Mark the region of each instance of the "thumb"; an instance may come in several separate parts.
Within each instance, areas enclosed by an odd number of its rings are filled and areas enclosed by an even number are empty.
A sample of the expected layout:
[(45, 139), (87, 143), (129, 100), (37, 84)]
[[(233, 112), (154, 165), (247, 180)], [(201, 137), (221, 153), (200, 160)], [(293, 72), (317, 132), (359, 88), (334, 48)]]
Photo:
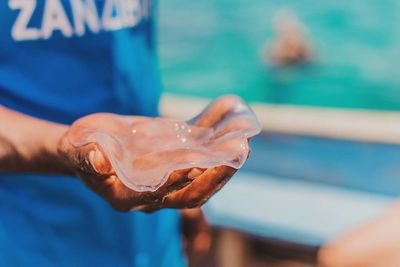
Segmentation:
[(111, 164), (108, 158), (102, 149), (95, 143), (92, 143), (79, 148), (75, 157), (76, 158), (77, 166), (81, 172), (91, 175), (107, 175), (111, 174), (113, 169)]
[(109, 174), (112, 172), (112, 167), (110, 162), (108, 158), (102, 150), (101, 150), (97, 147), (96, 147), (88, 151), (88, 159), (91, 166), (94, 171), (98, 174), (104, 175)]

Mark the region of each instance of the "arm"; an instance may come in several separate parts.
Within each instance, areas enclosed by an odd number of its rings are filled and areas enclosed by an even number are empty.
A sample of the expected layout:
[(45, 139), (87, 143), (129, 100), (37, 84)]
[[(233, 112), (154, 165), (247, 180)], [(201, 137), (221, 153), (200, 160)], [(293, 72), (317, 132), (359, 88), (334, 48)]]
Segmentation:
[(400, 201), (397, 200), (384, 214), (361, 226), (348, 232), (336, 239), (323, 246), (318, 253), (318, 266), (323, 267), (383, 267), (400, 266)]
[(0, 173), (6, 172), (21, 173), (48, 173), (64, 175), (68, 175), (72, 174), (71, 168), (68, 167), (65, 161), (60, 158), (57, 151), (58, 142), (68, 129), (67, 126), (37, 119), (11, 110), (5, 107), (0, 105)]
[[(21, 114), (0, 106), (0, 173), (49, 173), (61, 175), (68, 175), (73, 174), (77, 176), (92, 190), (104, 199), (115, 209), (121, 211), (137, 210), (152, 211), (164, 208), (174, 208), (178, 209), (198, 207), (204, 203), (214, 194), (232, 177), (236, 170), (227, 166), (222, 166), (206, 169), (192, 168), (174, 171), (169, 177), (165, 184), (154, 192), (149, 191), (137, 192), (125, 186), (116, 174), (108, 158), (96, 142), (76, 147), (69, 142), (68, 136), (72, 127), (41, 120)], [(200, 126), (208, 127), (218, 123), (224, 119), (224, 115), (233, 110), (235, 106), (229, 97), (215, 102), (193, 122)]]

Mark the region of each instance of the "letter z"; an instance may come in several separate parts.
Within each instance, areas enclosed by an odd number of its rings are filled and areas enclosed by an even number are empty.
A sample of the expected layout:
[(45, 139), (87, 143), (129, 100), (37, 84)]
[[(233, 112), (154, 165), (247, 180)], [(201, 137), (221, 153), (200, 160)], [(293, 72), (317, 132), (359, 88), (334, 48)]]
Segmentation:
[(17, 41), (32, 40), (36, 40), (40, 38), (40, 30), (36, 28), (28, 28), (28, 24), (33, 14), (36, 7), (36, 0), (9, 0), (9, 7), (14, 10), (18, 9), (20, 11), (18, 16), (12, 29), (12, 35), (13, 39)]

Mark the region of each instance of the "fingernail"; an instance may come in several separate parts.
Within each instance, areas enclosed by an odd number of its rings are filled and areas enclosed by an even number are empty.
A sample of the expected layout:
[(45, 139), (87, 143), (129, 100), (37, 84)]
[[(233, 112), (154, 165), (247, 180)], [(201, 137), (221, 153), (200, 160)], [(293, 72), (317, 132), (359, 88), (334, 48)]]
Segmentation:
[(203, 173), (204, 171), (203, 169), (197, 168), (193, 168), (188, 174), (188, 178), (191, 180), (195, 179), (197, 177)]
[(90, 164), (95, 171), (97, 171), (95, 164), (95, 152), (96, 151), (93, 150), (89, 151), (88, 157), (89, 161)]
[(106, 166), (108, 165), (104, 157), (102, 152), (97, 149), (93, 150), (91, 150), (88, 155), (89, 160), (91, 165), (96, 172), (101, 173), (107, 172), (108, 169), (110, 169)]

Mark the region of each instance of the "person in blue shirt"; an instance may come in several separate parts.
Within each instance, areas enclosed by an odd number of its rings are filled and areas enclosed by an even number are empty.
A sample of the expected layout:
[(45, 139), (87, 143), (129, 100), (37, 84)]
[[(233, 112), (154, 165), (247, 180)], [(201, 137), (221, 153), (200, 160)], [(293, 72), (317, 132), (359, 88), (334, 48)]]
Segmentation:
[[(200, 171), (195, 169), (178, 171), (172, 174), (166, 184), (155, 192), (138, 193), (126, 188), (114, 174), (106, 156), (94, 145), (77, 148), (68, 146), (62, 139), (72, 122), (85, 115), (100, 112), (148, 116), (157, 116), (157, 106), (160, 93), (160, 87), (153, 33), (155, 3), (147, 0), (2, 0), (0, 6), (0, 266), (185, 266), (185, 261), (181, 251), (179, 217), (177, 209), (200, 206), (227, 181), (234, 171), (223, 167)], [(205, 120), (210, 125), (221, 116), (215, 109)], [(139, 211), (121, 212), (131, 210), (157, 211), (147, 214)]]

